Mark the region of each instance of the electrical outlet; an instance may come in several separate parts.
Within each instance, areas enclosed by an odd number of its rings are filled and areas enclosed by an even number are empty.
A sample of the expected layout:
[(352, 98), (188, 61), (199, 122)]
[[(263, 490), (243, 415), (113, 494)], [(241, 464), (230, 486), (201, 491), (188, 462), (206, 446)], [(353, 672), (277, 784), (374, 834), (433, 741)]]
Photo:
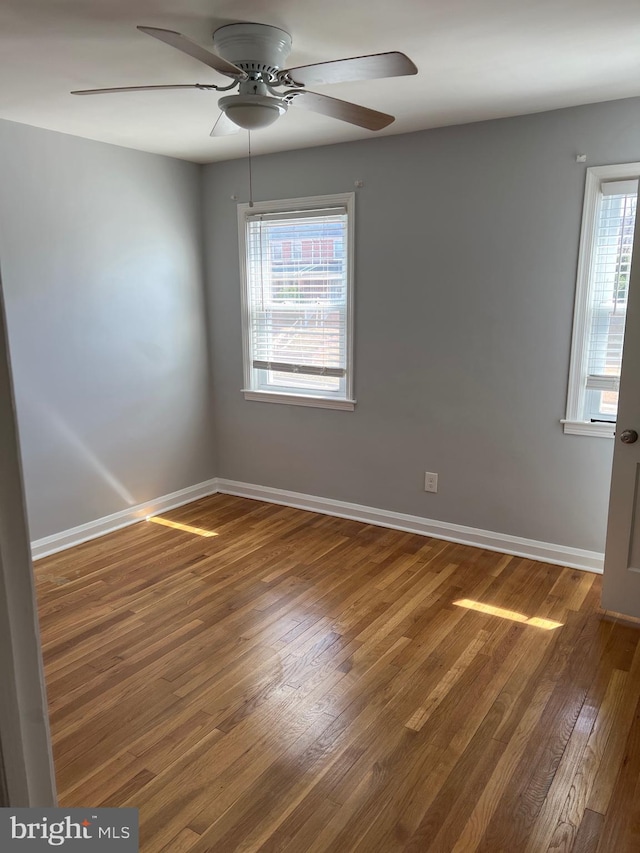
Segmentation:
[(425, 482), (424, 487), (425, 491), (429, 492), (436, 493), (438, 489), (438, 474), (431, 472), (425, 472)]

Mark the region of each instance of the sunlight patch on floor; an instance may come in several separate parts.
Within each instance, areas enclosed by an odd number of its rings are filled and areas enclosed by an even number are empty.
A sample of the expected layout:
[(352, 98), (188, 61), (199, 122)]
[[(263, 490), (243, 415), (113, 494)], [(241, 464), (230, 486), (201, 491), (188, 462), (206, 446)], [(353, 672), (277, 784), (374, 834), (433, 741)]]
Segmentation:
[(547, 630), (555, 630), (564, 624), (555, 621), (538, 617), (529, 617), (516, 611), (512, 611), (468, 599), (464, 599), (454, 602), (455, 605), (487, 614), (496, 616)]
[(158, 516), (151, 516), (146, 519), (147, 521), (164, 526), (190, 533), (204, 537), (213, 537), (218, 536), (218, 533), (200, 528), (168, 520)]

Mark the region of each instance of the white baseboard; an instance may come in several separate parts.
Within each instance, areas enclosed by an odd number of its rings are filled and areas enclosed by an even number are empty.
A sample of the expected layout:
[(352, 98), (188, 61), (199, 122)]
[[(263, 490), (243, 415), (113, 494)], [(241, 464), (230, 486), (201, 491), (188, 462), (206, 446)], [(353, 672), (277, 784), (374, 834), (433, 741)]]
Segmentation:
[(164, 512), (218, 492), (217, 479), (212, 479), (204, 482), (146, 502), (44, 538), (31, 542), (32, 559), (36, 560), (74, 546), (137, 522), (149, 516)]
[(217, 479), (218, 491), (222, 493), (274, 503), (413, 533), (535, 560), (602, 574), (604, 557), (602, 553), (563, 546), (410, 515), (263, 486), (249, 484), (222, 479)]
[(137, 522), (149, 515), (158, 514), (219, 492), (292, 507), (472, 546), (525, 558), (602, 574), (604, 557), (602, 553), (543, 542), (361, 505), (263, 486), (215, 478), (45, 538), (32, 542), (32, 556), (34, 560), (41, 558)]

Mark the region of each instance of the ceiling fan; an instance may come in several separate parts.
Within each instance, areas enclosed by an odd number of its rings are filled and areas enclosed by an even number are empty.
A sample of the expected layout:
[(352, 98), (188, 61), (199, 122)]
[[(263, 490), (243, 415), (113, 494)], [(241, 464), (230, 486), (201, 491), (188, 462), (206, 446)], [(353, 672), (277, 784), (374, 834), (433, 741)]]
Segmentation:
[(289, 33), (277, 27), (256, 23), (235, 23), (218, 28), (213, 35), (214, 54), (178, 32), (151, 27), (139, 26), (139, 30), (187, 54), (232, 80), (226, 87), (213, 84), (184, 84), (107, 88), (73, 91), (73, 95), (86, 95), (150, 90), (195, 89), (206, 91), (231, 91), (237, 87), (238, 93), (223, 97), (217, 102), (221, 112), (211, 132), (211, 136), (224, 136), (237, 132), (241, 128), (253, 130), (269, 126), (285, 113), (290, 105), (326, 115), (371, 130), (380, 130), (395, 121), (393, 116), (305, 89), (308, 85), (357, 81), (417, 74), (417, 68), (407, 56), (399, 52), (389, 52), (318, 63), (286, 69), (282, 67), (290, 54), (292, 41)]

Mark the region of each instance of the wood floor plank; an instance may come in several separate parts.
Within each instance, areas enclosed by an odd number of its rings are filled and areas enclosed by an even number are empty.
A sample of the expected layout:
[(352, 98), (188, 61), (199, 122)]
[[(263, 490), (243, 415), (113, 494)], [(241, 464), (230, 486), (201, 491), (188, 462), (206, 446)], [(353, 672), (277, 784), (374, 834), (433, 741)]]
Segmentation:
[(37, 562), (36, 575), (56, 770), (62, 806), (127, 806), (140, 808), (142, 853), (514, 853), (638, 853), (640, 840), (640, 624), (599, 610), (600, 578), (592, 574), (356, 522), (218, 494), (162, 515), (181, 529), (146, 521)]
[(585, 810), (575, 842), (572, 848), (572, 853), (596, 853), (603, 822), (604, 816), (596, 812), (588, 810)]
[(607, 744), (607, 748), (593, 778), (592, 791), (587, 803), (587, 809), (603, 815), (607, 814), (613, 796), (617, 786), (617, 778), (625, 759), (625, 749), (632, 723), (634, 714), (640, 700), (640, 643), (636, 651), (627, 683), (627, 689), (621, 698), (616, 719), (611, 731)]
[(627, 673), (617, 670), (612, 673), (607, 691), (599, 708), (585, 702), (567, 745), (534, 828), (529, 837), (525, 853), (535, 853), (548, 847), (571, 848), (570, 833), (576, 834), (581, 823), (587, 800), (614, 721), (619, 704), (626, 687)]
[(597, 850), (603, 853), (611, 850), (622, 853), (631, 853), (640, 849), (640, 819), (637, 813), (638, 797), (640, 793), (640, 728), (640, 702), (637, 707), (626, 744), (624, 754), (616, 780), (614, 796), (604, 819)]

